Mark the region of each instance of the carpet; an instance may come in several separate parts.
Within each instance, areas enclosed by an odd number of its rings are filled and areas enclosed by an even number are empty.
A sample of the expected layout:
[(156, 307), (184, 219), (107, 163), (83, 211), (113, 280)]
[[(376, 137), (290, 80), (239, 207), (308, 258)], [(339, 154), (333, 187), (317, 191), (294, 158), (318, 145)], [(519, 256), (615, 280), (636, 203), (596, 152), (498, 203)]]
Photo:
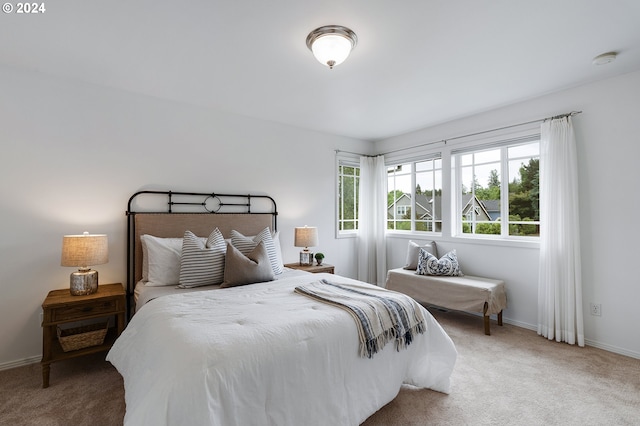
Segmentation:
[[(492, 320), (490, 336), (484, 335), (482, 321), (478, 316), (429, 308), (454, 341), (460, 354), (452, 378), (452, 391), (449, 395), (404, 385), (396, 398), (364, 422), (362, 426), (460, 425), (640, 425), (640, 360), (589, 347), (581, 348), (544, 339), (532, 331), (506, 324), (501, 328)], [(0, 425), (32, 425), (55, 426), (84, 425), (101, 426), (122, 425), (125, 408), (122, 378), (101, 353), (51, 364), (50, 388), (42, 389), (41, 365), (34, 364), (0, 372)]]

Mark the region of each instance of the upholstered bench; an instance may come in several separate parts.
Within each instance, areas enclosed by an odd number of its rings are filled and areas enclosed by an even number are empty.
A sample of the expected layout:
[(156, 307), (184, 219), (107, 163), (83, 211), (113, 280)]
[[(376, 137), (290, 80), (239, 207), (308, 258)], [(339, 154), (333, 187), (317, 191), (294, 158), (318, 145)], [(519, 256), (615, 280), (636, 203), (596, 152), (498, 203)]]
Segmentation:
[(506, 295), (504, 281), (467, 275), (461, 276), (444, 276), (418, 275), (415, 270), (410, 270), (400, 268), (388, 270), (385, 288), (406, 294), (420, 302), (427, 303), (449, 309), (456, 310), (482, 313), (484, 321), (484, 331), (486, 335), (490, 335), (490, 315), (496, 314), (498, 325), (502, 326), (502, 312), (506, 305)]

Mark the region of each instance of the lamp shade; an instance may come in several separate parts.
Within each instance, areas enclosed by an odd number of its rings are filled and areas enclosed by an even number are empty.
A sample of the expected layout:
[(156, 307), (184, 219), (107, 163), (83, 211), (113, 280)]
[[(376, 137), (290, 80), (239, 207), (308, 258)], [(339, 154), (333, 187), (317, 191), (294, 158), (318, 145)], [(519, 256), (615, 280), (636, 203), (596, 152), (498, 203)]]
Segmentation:
[(90, 234), (86, 232), (81, 235), (67, 235), (63, 236), (63, 241), (61, 261), (61, 266), (81, 267), (85, 268), (89, 266), (108, 263), (108, 242), (107, 235), (101, 234)]
[(296, 227), (295, 230), (294, 247), (313, 247), (318, 245), (318, 233), (316, 227)]

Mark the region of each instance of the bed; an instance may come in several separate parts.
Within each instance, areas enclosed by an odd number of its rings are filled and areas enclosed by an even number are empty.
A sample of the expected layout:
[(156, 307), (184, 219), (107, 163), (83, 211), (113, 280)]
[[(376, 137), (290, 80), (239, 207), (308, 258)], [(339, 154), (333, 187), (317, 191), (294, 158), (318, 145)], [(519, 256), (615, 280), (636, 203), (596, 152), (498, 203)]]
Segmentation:
[[(403, 383), (446, 393), (450, 392), (450, 378), (457, 354), (451, 339), (427, 311), (419, 306), (427, 331), (416, 334), (407, 348), (399, 349), (390, 342), (370, 357), (359, 356), (358, 325), (347, 311), (297, 293), (296, 288), (324, 281), (379, 297), (393, 292), (355, 280), (331, 274), (314, 274), (284, 269), (270, 280), (228, 286), (227, 276), (243, 275), (247, 272), (228, 259), (238, 258), (233, 242), (238, 233), (248, 238), (265, 237), (252, 252), (261, 251), (270, 234), (275, 247), (278, 234), (275, 202), (267, 196), (233, 196), (247, 199), (241, 202), (228, 202), (219, 194), (160, 192), (135, 193), (129, 201), (129, 241), (127, 291), (133, 317), (106, 357), (124, 377), (126, 410), (124, 425), (327, 425), (357, 425), (395, 398)], [(148, 235), (163, 238), (183, 238), (183, 244), (190, 240), (187, 229), (210, 242), (216, 227), (224, 235), (226, 246), (223, 283), (176, 289), (172, 286), (157, 286), (152, 297), (142, 289), (145, 263), (141, 236)], [(136, 200), (140, 197), (168, 197), (169, 212), (141, 212)], [(176, 206), (203, 208), (205, 213), (175, 212)], [(254, 208), (256, 199), (269, 205), (266, 213)], [(199, 202), (186, 201), (199, 196)]]

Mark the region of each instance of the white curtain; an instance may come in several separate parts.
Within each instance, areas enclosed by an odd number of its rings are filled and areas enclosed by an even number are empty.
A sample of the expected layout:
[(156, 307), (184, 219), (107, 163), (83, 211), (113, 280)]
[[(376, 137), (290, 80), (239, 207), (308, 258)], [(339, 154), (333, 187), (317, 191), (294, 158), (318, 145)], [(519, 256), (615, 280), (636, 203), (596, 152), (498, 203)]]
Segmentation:
[(375, 157), (360, 157), (359, 211), (359, 222), (357, 243), (358, 249), (358, 280), (384, 287), (386, 278), (386, 246), (385, 242), (387, 195), (387, 174), (383, 154)]
[(540, 217), (541, 223), (538, 304), (538, 334), (553, 340), (584, 346), (583, 316), (579, 224), (578, 186), (576, 146), (571, 116), (543, 122), (541, 126), (540, 159)]

